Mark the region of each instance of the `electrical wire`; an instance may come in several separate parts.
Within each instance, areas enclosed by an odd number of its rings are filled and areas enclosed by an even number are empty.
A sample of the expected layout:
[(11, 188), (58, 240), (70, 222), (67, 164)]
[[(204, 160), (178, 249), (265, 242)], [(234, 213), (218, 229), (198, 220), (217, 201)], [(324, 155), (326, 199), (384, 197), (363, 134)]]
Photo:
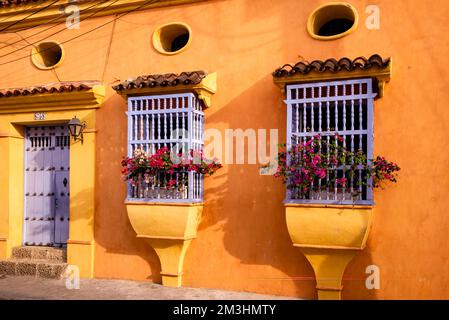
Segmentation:
[[(67, 30), (67, 28), (65, 27), (61, 29), (40, 39), (26, 45), (20, 48), (7, 53), (2, 55), (0, 55), (0, 58), (2, 58), (12, 54), (30, 46), (33, 46), (38, 43), (42, 42), (42, 41), (47, 39), (50, 37), (60, 33)], [(115, 3), (119, 1), (120, 0), (114, 0), (114, 1), (110, 3), (110, 4), (103, 8), (101, 8), (90, 15), (79, 21), (84, 21), (89, 18), (90, 18), (95, 15), (99, 12), (111, 6)]]
[(108, 47), (106, 55), (105, 63), (104, 65), (101, 80), (102, 78), (102, 82), (104, 82), (106, 72), (110, 56), (110, 54), (112, 46), (113, 38), (115, 31), (116, 24), (117, 20), (114, 20), (114, 22), (112, 26), (111, 34), (109, 40)]
[[(149, 5), (159, 2), (161, 0), (149, 0), (137, 7), (124, 13), (109, 21), (94, 28), (79, 35), (59, 43), (62, 44), (67, 43), (71, 41), (75, 40), (83, 36), (99, 29), (119, 19), (124, 16), (128, 15), (128, 14), (141, 9)], [(2, 63), (0, 63), (0, 66), (19, 61), (23, 59), (29, 58), (36, 54), (52, 49), (52, 47), (49, 48), (45, 49), (44, 49), (38, 52), (35, 52), (25, 56), (9, 61)]]
[[(58, 81), (58, 82), (62, 82), (61, 81), (59, 77), (55, 68), (53, 68), (51, 69)], [(16, 34), (20, 37), (22, 37), (23, 41), (27, 42), (28, 43), (30, 42), (26, 41), (28, 40), (24, 38), (19, 34), (18, 33)]]
[[(59, 24), (55, 24), (55, 25), (49, 27), (34, 33), (25, 37), (22, 38), (24, 39), (28, 39), (44, 32), (59, 26)], [(58, 16), (44, 23), (40, 24), (39, 24), (30, 28), (24, 29), (24, 30), (28, 30), (36, 28), (43, 25), (48, 24), (54, 21), (60, 20), (61, 18), (62, 17)], [(106, 0), (102, 2), (99, 2), (89, 7), (88, 7), (80, 12), (84, 12), (93, 8), (101, 4), (103, 4), (111, 0)], [(12, 46), (17, 43), (22, 42), (22, 39), (21, 39), (10, 43), (9, 43), (4, 46), (0, 47), (0, 50), (5, 48), (9, 46)], [(24, 31), (20, 30), (13, 33), (19, 34), (17, 33), (20, 31)]]

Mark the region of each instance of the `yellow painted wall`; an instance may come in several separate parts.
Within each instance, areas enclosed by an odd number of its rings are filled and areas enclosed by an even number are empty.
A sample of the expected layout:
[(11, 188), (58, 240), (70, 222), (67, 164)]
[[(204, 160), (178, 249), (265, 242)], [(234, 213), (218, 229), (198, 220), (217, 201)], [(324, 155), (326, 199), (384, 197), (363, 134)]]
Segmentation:
[[(381, 30), (367, 30), (365, 7), (372, 2), (364, 0), (349, 1), (358, 10), (360, 22), (357, 31), (343, 38), (325, 42), (314, 40), (306, 32), (307, 15), (326, 1), (308, 0), (216, 0), (176, 7), (155, 9), (128, 15), (118, 20), (111, 39), (112, 24), (64, 45), (66, 59), (55, 71), (41, 71), (32, 66), (29, 58), (6, 65), (1, 63), (29, 54), (28, 49), (0, 58), (0, 87), (24, 86), (62, 80), (100, 79), (109, 85), (116, 80), (144, 74), (202, 69), (218, 73), (218, 90), (213, 100), (213, 107), (206, 111), (206, 127), (222, 130), (229, 128), (279, 128), (281, 140), (285, 137), (286, 112), (279, 89), (272, 84), (271, 72), (278, 66), (304, 58), (308, 60), (347, 56), (352, 58), (375, 53), (394, 57), (394, 73), (383, 98), (375, 102), (375, 152), (399, 163), (402, 169), (398, 184), (375, 193), (374, 221), (367, 248), (351, 262), (344, 276), (343, 299), (449, 298), (448, 253), (449, 221), (447, 217), (449, 174), (447, 166), (449, 151), (444, 142), (448, 131), (449, 110), (446, 105), (449, 98), (447, 74), (449, 66), (446, 62), (449, 6), (445, 1), (428, 2), (415, 0), (375, 1), (381, 10)], [(292, 246), (287, 230), (283, 205), (284, 187), (271, 177), (258, 175), (258, 165), (226, 165), (216, 176), (206, 179), (206, 196), (202, 222), (185, 258), (184, 285), (316, 298), (312, 269), (300, 251)], [(106, 102), (97, 113), (95, 223), (95, 276), (101, 278), (119, 278), (160, 281), (160, 266), (155, 253), (143, 240), (137, 239), (128, 219), (123, 201), (127, 190), (120, 177), (120, 159), (126, 152), (126, 102), (108, 87)], [(180, 20), (190, 25), (193, 37), (190, 48), (178, 55), (167, 56), (157, 53), (151, 46), (152, 33), (159, 24)], [(104, 17), (81, 22), (81, 30), (67, 30), (50, 38), (63, 42), (111, 19)], [(370, 291), (365, 288), (365, 267), (372, 264), (379, 266), (381, 273), (381, 289)], [(17, 34), (0, 34), (1, 43), (18, 40)], [(7, 181), (4, 172), (0, 172), (0, 183)], [(42, 29), (21, 32), (22, 37)], [(12, 49), (2, 48), (0, 56)], [(5, 143), (0, 137), (0, 152)], [(33, 39), (41, 39), (49, 30)], [(5, 220), (0, 212), (0, 223)]]
[[(2, 193), (0, 196), (0, 258), (6, 258), (7, 254), (7, 241), (9, 234), (9, 193)], [(4, 170), (0, 170), (0, 185), (5, 188), (9, 188), (9, 142), (10, 138), (6, 137), (2, 137), (0, 140), (0, 164), (3, 169)]]
[(16, 138), (14, 137), (9, 139), (11, 143), (9, 147), (11, 151), (9, 157), (10, 164), (9, 173), (9, 187), (10, 197), (9, 210), (10, 214), (9, 221), (9, 229), (8, 244), (9, 248), (13, 248), (22, 244), (21, 239), (23, 231), (23, 217), (22, 219), (23, 206), (24, 182), (23, 178), (24, 166), (22, 166), (24, 159), (24, 140), (21, 138)]
[(10, 256), (12, 248), (21, 245), (23, 221), (22, 215), (23, 209), (23, 178), (24, 140), (19, 128), (15, 127), (6, 121), (6, 117), (0, 117), (0, 151), (1, 157), (0, 164), (3, 169), (0, 179), (1, 196), (0, 201), (0, 258), (5, 258)]

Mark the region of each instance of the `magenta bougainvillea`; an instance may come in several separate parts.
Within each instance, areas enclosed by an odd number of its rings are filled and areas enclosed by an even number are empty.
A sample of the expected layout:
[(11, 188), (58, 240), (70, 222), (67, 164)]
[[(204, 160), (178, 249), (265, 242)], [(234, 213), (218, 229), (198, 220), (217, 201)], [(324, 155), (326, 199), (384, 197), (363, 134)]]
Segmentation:
[[(302, 199), (307, 199), (311, 191), (319, 191), (326, 187), (349, 188), (353, 189), (353, 198), (358, 196), (359, 185), (362, 185), (374, 188), (380, 187), (383, 181), (397, 182), (397, 174), (400, 169), (396, 163), (390, 162), (384, 158), (379, 156), (375, 160), (368, 161), (366, 155), (362, 150), (354, 151), (348, 150), (345, 146), (343, 137), (337, 134), (333, 137), (323, 137), (316, 135), (301, 143), (294, 145), (289, 151), (285, 150), (285, 145), (281, 145), (282, 149), (278, 156), (278, 165), (275, 177), (281, 178), (295, 198)], [(363, 179), (358, 178), (360, 172), (363, 172)]]
[(186, 182), (179, 177), (187, 177), (184, 173), (193, 172), (209, 176), (214, 173), (223, 166), (215, 159), (211, 160), (205, 159), (202, 151), (198, 151), (190, 150), (189, 154), (173, 154), (167, 147), (158, 149), (153, 155), (148, 155), (144, 150), (140, 149), (135, 150), (132, 157), (125, 157), (122, 161), (122, 175), (124, 180), (131, 182), (132, 185), (136, 185), (139, 181), (143, 180), (147, 183), (156, 183), (167, 189), (175, 189)]

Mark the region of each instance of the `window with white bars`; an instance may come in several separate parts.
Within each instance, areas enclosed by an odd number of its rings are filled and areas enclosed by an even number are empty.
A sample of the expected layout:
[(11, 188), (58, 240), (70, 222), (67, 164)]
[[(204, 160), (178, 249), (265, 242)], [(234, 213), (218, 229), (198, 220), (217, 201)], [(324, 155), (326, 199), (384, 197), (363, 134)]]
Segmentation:
[[(202, 104), (193, 93), (175, 94), (128, 97), (128, 156), (132, 156), (136, 149), (141, 149), (151, 155), (161, 148), (166, 147), (177, 152), (187, 153), (191, 150), (202, 151), (204, 144), (203, 138), (204, 128), (204, 116)], [(130, 185), (128, 191), (128, 199), (161, 202), (200, 202), (203, 198), (203, 176), (198, 173), (185, 171), (172, 174), (162, 173), (149, 183), (143, 179), (135, 186)], [(166, 187), (169, 180), (175, 180), (178, 187), (174, 190), (170, 190)]]
[[(338, 81), (300, 84), (287, 86), (287, 148), (289, 149), (297, 144), (302, 143), (318, 134), (330, 144), (337, 134), (342, 138), (342, 144), (348, 151), (355, 152), (361, 149), (368, 159), (372, 159), (373, 147), (373, 102), (376, 95), (372, 89), (372, 79), (358, 79)], [(311, 191), (307, 197), (297, 195), (289, 190), (287, 192), (287, 201), (291, 202), (306, 203), (345, 204), (372, 204), (372, 191), (370, 187), (362, 185), (361, 181), (370, 182), (361, 166), (354, 175), (348, 176), (344, 167), (328, 170), (324, 179), (329, 181), (330, 177), (347, 178), (347, 187), (340, 187), (336, 184), (332, 186), (319, 180), (317, 191)]]

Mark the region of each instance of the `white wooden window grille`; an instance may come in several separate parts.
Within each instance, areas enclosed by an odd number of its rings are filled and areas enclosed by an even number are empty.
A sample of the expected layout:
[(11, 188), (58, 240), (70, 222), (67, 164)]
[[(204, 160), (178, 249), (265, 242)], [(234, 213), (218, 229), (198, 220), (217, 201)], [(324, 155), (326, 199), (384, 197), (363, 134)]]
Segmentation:
[[(358, 79), (352, 80), (287, 85), (287, 148), (303, 142), (318, 134), (329, 143), (334, 139), (336, 134), (340, 135), (343, 139), (342, 145), (351, 151), (363, 150), (369, 162), (372, 158), (373, 152), (373, 102), (376, 95), (372, 89), (372, 79)], [(318, 191), (313, 191), (306, 197), (300, 198), (296, 192), (287, 191), (287, 202), (337, 204), (373, 204), (372, 191), (370, 187), (362, 186), (361, 181), (372, 182), (366, 179), (366, 174), (360, 165), (356, 175), (350, 177), (343, 166), (332, 171), (328, 170), (326, 178), (318, 181)], [(321, 188), (321, 184), (326, 185), (323, 180), (329, 179), (335, 176), (339, 178), (347, 177), (348, 182), (346, 189), (336, 185)]]
[[(201, 151), (204, 145), (203, 135), (204, 131), (204, 116), (202, 102), (192, 93), (175, 94), (128, 97), (128, 155), (131, 157), (136, 149), (141, 149), (151, 155), (161, 148), (166, 147), (177, 152), (189, 153), (190, 150)], [(203, 198), (203, 175), (188, 171), (175, 174), (161, 174), (149, 183), (143, 180), (135, 186), (128, 186), (128, 198), (135, 200), (163, 202), (201, 202)], [(169, 180), (177, 180), (177, 187), (173, 189), (166, 188)]]

